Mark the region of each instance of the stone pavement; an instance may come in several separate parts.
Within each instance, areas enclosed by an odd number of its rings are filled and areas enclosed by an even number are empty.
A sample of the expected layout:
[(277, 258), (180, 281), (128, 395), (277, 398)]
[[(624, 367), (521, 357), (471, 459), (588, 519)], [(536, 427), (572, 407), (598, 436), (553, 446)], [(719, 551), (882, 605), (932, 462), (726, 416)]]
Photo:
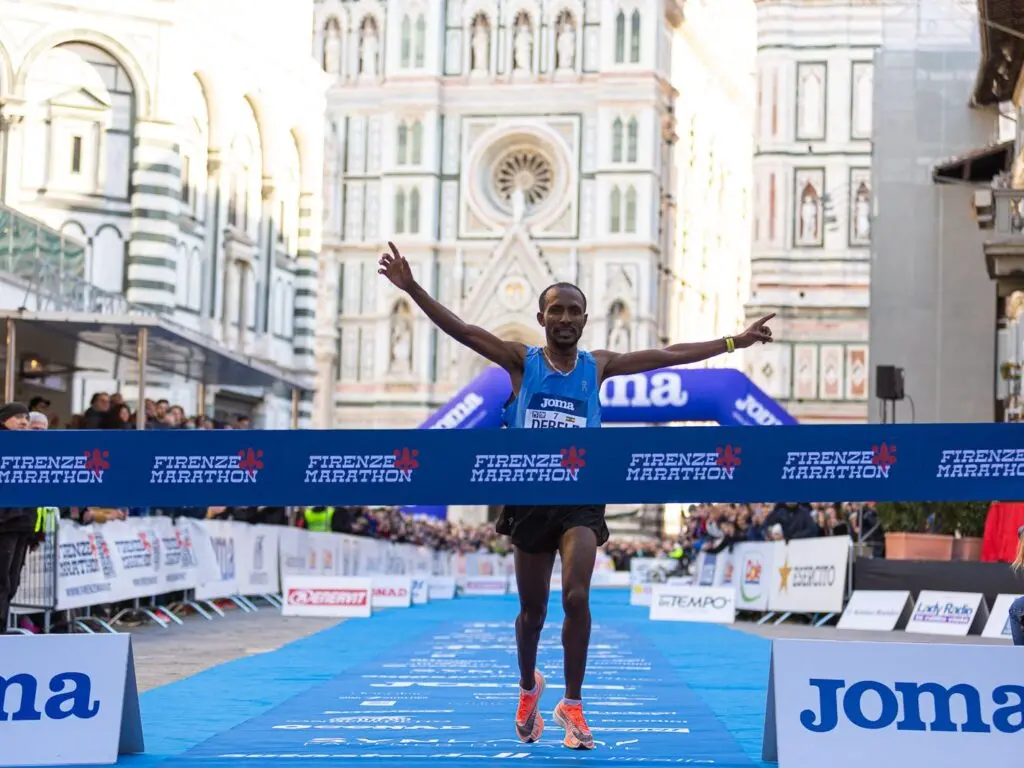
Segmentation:
[(263, 605), (257, 613), (248, 614), (236, 609), (225, 610), (226, 616), (207, 621), (197, 616), (187, 617), (183, 626), (172, 625), (166, 630), (150, 623), (131, 629), (138, 685), (140, 692), (196, 674), (205, 669), (236, 659), (275, 650), (286, 644), (305, 637), (337, 624), (339, 619), (282, 617), (277, 609)]

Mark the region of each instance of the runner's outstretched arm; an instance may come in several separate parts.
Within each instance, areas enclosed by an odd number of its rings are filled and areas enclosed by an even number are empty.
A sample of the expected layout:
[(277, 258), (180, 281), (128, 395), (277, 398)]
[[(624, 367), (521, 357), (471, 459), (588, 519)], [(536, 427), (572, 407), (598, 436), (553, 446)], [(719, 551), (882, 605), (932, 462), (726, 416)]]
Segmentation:
[(661, 349), (654, 349), (623, 353), (616, 353), (604, 350), (595, 351), (594, 355), (602, 366), (602, 380), (615, 376), (636, 374), (671, 366), (695, 363), (738, 349), (749, 347), (756, 343), (767, 343), (773, 340), (770, 328), (766, 324), (776, 315), (772, 313), (755, 322), (740, 335), (704, 342), (675, 344)]
[(525, 348), (522, 344), (504, 341), (482, 328), (468, 324), (431, 296), (414, 278), (408, 263), (393, 243), (388, 241), (391, 253), (382, 254), (379, 264), (378, 273), (384, 276), (399, 289), (407, 293), (437, 327), (448, 336), (511, 373), (521, 371), (525, 357)]

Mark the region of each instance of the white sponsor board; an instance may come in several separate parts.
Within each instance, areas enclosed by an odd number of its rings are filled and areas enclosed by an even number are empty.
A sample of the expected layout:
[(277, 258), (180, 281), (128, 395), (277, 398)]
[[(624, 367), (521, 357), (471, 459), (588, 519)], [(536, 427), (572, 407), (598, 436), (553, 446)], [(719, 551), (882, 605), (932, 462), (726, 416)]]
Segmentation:
[(653, 584), (664, 584), (668, 578), (667, 574), (675, 570), (678, 564), (675, 559), (653, 558), (633, 558), (630, 562), (630, 605), (651, 606), (651, 589)]
[(429, 591), (428, 578), (424, 576), (416, 577), (411, 580), (412, 588), (412, 601), (413, 605), (420, 605), (429, 603)]
[(466, 596), (495, 596), (507, 594), (508, 586), (508, 578), (504, 576), (497, 577), (493, 576), (467, 576), (464, 583), (463, 589)]
[(1010, 626), (1009, 608), (1014, 601), (1023, 595), (1014, 595), (1000, 594), (994, 603), (988, 620), (982, 632), (982, 637), (1012, 641)]
[(767, 611), (771, 589), (771, 580), (776, 551), (780, 551), (784, 544), (773, 542), (751, 542), (741, 544), (735, 547), (733, 558), (735, 573), (733, 580), (736, 591), (736, 610), (761, 612)]
[(845, 608), (837, 625), (838, 629), (892, 631), (912, 606), (910, 591), (880, 590), (855, 590)]
[(200, 600), (213, 600), (238, 594), (239, 590), (236, 553), (239, 538), (243, 535), (241, 529), (244, 524), (239, 524), (232, 521), (207, 520), (197, 527), (196, 541), (204, 551), (212, 551), (213, 559), (206, 558), (201, 560), (200, 579), (195, 591), (195, 597)]
[(308, 576), (286, 576), (284, 580), (282, 614), (286, 616), (343, 617), (370, 617), (372, 608), (372, 579), (365, 577)]
[(279, 547), (279, 534), (283, 526), (263, 525), (242, 525), (235, 527), (235, 544), (237, 593), (243, 595), (278, 594), (280, 584), (278, 551)]
[(395, 607), (409, 608), (412, 604), (412, 578), (407, 576), (372, 576), (371, 580), (372, 586), (372, 609)]
[(428, 595), (430, 600), (449, 600), (455, 598), (456, 588), (456, 581), (455, 577), (449, 576), (434, 576), (427, 579)]
[(717, 587), (653, 585), (649, 618), (655, 621), (678, 621), (732, 624), (735, 620), (735, 593), (732, 587)]
[(732, 550), (726, 549), (713, 554), (706, 551), (699, 552), (695, 565), (696, 582), (700, 586), (713, 587), (732, 585), (734, 581), (735, 569), (735, 551), (737, 545)]
[(0, 766), (113, 765), (120, 754), (138, 754), (144, 751), (143, 738), (130, 633), (120, 634), (65, 634), (5, 637), (0, 642), (4, 646), (0, 656)]
[(906, 631), (912, 633), (948, 636), (967, 636), (976, 622), (982, 627), (989, 616), (982, 593), (973, 593), (921, 591), (906, 627)]
[(852, 540), (845, 536), (835, 536), (810, 539), (800, 539), (776, 545), (770, 583), (771, 588), (768, 604), (769, 610), (811, 613), (824, 612), (840, 613), (843, 608), (847, 572)]
[(1024, 690), (1020, 680), (1020, 649), (988, 645), (801, 640), (777, 640), (773, 642), (762, 755), (764, 762), (777, 762), (780, 768), (805, 768), (826, 763), (831, 768), (861, 768), (867, 760), (874, 768), (905, 768), (909, 766), (997, 766), (1019, 764), (1021, 752), (1020, 711)]

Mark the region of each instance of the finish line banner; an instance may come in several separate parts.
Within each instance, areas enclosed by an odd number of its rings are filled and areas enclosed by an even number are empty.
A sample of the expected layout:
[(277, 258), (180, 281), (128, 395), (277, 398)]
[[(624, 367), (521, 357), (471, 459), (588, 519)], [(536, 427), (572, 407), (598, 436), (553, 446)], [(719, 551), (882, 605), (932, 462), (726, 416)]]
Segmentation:
[(765, 430), (741, 427), (512, 430), (172, 431), (105, 430), (0, 433), (0, 485), (6, 506), (125, 506), (162, 507), (341, 504), (362, 505), (547, 504), (698, 502), (757, 502), (765, 499), (838, 498), (850, 501), (958, 501), (1024, 497), (1024, 448), (1020, 447), (1020, 427), (1012, 424), (933, 425), (781, 426)]

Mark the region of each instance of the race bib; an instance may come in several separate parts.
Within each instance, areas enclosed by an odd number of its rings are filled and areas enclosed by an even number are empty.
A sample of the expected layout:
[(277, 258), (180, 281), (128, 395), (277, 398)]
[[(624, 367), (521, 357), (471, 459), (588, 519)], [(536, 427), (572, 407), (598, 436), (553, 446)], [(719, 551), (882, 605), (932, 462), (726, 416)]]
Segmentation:
[(530, 399), (525, 413), (524, 428), (585, 428), (587, 424), (587, 402), (561, 396), (553, 396), (541, 393), (535, 393)]

